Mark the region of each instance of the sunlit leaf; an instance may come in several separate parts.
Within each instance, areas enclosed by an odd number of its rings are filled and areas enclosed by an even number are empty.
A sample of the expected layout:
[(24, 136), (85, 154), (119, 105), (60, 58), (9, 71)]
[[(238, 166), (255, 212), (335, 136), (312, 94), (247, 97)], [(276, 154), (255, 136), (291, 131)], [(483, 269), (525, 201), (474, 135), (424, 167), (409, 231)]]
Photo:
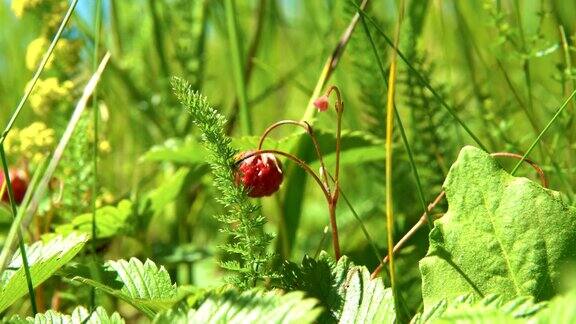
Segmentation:
[(557, 192), (545, 189), (538, 184), (525, 178), (511, 176), (499, 166), (497, 162), (485, 152), (472, 147), (465, 147), (451, 169), (444, 184), (449, 207), (448, 211), (436, 224), (430, 235), (430, 247), (426, 256), (420, 263), (423, 282), (422, 287), (425, 311), (443, 299), (450, 299), (469, 293), (478, 296), (498, 293), (505, 301), (522, 296), (532, 296), (538, 301), (549, 299), (559, 291), (559, 281), (564, 265), (576, 257), (576, 212), (562, 201)]

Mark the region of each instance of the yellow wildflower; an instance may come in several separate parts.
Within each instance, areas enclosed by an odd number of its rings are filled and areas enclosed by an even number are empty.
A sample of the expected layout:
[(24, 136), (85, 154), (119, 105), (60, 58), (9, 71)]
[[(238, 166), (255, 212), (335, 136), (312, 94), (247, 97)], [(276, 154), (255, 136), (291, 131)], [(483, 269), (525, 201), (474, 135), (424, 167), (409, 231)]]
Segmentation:
[(28, 11), (33, 9), (37, 7), (43, 0), (13, 0), (11, 6), (11, 8), (15, 15), (19, 18), (21, 18), (25, 11)]
[[(79, 41), (73, 40), (62, 39), (57, 43), (52, 55), (46, 64), (46, 68), (51, 68), (54, 64), (54, 58), (57, 58), (57, 67), (61, 68), (64, 72), (69, 73), (73, 71), (80, 60), (80, 49), (81, 45)], [(35, 39), (28, 45), (26, 55), (26, 67), (31, 71), (35, 70), (46, 52), (50, 44), (50, 40), (42, 36)]]
[(73, 82), (68, 80), (61, 83), (54, 77), (43, 80), (38, 80), (36, 86), (36, 87), (30, 96), (29, 101), (32, 108), (38, 115), (44, 115), (55, 108), (60, 103), (71, 100), (71, 91), (74, 86)]
[(105, 153), (109, 153), (111, 150), (111, 146), (108, 140), (103, 140), (99, 142), (99, 148), (100, 152)]
[(33, 163), (37, 163), (46, 155), (48, 151), (53, 145), (55, 141), (55, 134), (53, 129), (49, 128), (42, 122), (34, 122), (27, 127), (20, 130), (21, 129), (14, 128), (8, 135), (5, 141), (6, 152), (11, 155), (15, 155), (26, 158)]

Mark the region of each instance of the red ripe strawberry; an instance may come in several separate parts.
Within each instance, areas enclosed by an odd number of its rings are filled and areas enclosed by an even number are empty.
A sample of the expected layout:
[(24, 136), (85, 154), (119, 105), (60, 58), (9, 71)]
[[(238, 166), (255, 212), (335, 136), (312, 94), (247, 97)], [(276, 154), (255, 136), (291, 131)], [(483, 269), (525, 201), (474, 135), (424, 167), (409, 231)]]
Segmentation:
[[(10, 168), (9, 173), (16, 203), (20, 204), (24, 198), (29, 182), (28, 175), (24, 170), (15, 168)], [(6, 187), (2, 196), (1, 200), (4, 202), (9, 203), (8, 187)], [(0, 191), (5, 185), (4, 173), (0, 171)]]
[[(249, 197), (257, 197), (270, 196), (278, 190), (283, 180), (283, 174), (281, 164), (272, 153), (260, 153), (252, 156), (241, 161), (237, 169), (235, 179), (237, 184), (241, 184), (246, 188)], [(240, 155), (239, 159), (254, 152), (249, 151)]]

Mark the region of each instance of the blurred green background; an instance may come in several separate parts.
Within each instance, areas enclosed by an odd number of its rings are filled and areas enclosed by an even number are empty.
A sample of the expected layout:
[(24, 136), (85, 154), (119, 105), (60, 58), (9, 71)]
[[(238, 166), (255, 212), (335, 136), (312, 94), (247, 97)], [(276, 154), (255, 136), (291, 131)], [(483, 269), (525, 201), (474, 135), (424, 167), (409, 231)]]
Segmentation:
[[(102, 1), (101, 57), (107, 49), (113, 55), (98, 88), (101, 158), (97, 175), (100, 187), (99, 204), (116, 206), (123, 198), (134, 203), (130, 219), (100, 244), (104, 259), (147, 257), (167, 266), (179, 283), (207, 286), (220, 284), (223, 274), (215, 261), (219, 256), (217, 245), (225, 240), (212, 216), (221, 211), (195, 130), (170, 90), (169, 77), (178, 75), (190, 81), (218, 110), (230, 118), (230, 132), (238, 149), (254, 148), (257, 136), (270, 124), (281, 119), (301, 119), (326, 61), (357, 9), (350, 1), (310, 1), (270, 0), (236, 1), (236, 16), (244, 81), (253, 134), (243, 133), (237, 114), (239, 100), (233, 75), (234, 65), (223, 1), (211, 0)], [(455, 1), (412, 1), (407, 2), (399, 47), (409, 62), (423, 75), (490, 151), (524, 153), (563, 101), (576, 88), (576, 2), (557, 0)], [(386, 251), (384, 200), (384, 146), (386, 87), (363, 25), (359, 23), (330, 81), (341, 89), (345, 104), (344, 122), (345, 142), (341, 185), (383, 256)], [(38, 121), (54, 131), (54, 141), (34, 150), (48, 153), (60, 136), (84, 85), (93, 71), (95, 1), (81, 1), (51, 62), (15, 127), (21, 130)], [(440, 192), (442, 181), (462, 146), (473, 142), (403, 62), (399, 63), (397, 106), (419, 170), (425, 201), (429, 202)], [(50, 40), (68, 4), (63, 1), (28, 1), (2, 1), (0, 5), (0, 125), (6, 125), (39, 61), (41, 38)], [(286, 161), (286, 179), (280, 193), (261, 201), (269, 232), (276, 233), (275, 250), (280, 255), (298, 263), (305, 254), (314, 255), (318, 249), (332, 250), (324, 229), (328, 224), (328, 210), (318, 187)], [(63, 196), (60, 206), (46, 202), (40, 216), (40, 235), (53, 232), (90, 208), (91, 150), (91, 118), (84, 118), (58, 171), (63, 186), (50, 194)], [(529, 156), (544, 168), (553, 188), (562, 192), (564, 199), (573, 205), (575, 135), (573, 101)], [(422, 209), (404, 145), (397, 131), (393, 165), (397, 240), (419, 219)], [(378, 262), (352, 213), (342, 201), (337, 212), (343, 253), (372, 269)], [(427, 234), (423, 229), (400, 255), (399, 264), (404, 293), (417, 307), (419, 299), (417, 261), (426, 252)], [(378, 27), (366, 22), (387, 70), (390, 51), (378, 29), (391, 36), (398, 13), (397, 1), (370, 1), (367, 11), (377, 21)], [(334, 152), (335, 113), (316, 115), (313, 121), (325, 152)], [(267, 145), (292, 151), (299, 133), (297, 129), (281, 128)], [(8, 152), (11, 164), (20, 165), (31, 158), (23, 151)], [(311, 145), (300, 150), (316, 171)], [(531, 168), (523, 168), (519, 174), (536, 178)], [(156, 205), (146, 209), (146, 199), (151, 197)], [(502, 161), (506, 167), (516, 162)], [(17, 8), (28, 8), (19, 14)]]

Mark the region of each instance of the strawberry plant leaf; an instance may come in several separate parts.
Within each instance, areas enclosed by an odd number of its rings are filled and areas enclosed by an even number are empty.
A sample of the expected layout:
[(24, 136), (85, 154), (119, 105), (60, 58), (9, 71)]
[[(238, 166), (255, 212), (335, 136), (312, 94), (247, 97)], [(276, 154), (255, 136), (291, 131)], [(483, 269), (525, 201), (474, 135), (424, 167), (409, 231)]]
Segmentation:
[(47, 312), (38, 314), (34, 317), (29, 317), (23, 319), (16, 315), (6, 322), (8, 324), (32, 324), (55, 323), (78, 324), (121, 324), (126, 323), (116, 311), (110, 317), (103, 307), (97, 307), (91, 312), (83, 306), (76, 307), (69, 316), (49, 309)]
[[(88, 239), (86, 235), (76, 233), (72, 233), (66, 237), (58, 236), (53, 238), (47, 242), (38, 241), (26, 247), (27, 254), (33, 286), (36, 287), (49, 278), (59, 269), (71, 260), (82, 248)], [(22, 264), (22, 258), (19, 249), (13, 257), (6, 270), (0, 276), (0, 313), (21, 297), (28, 293), (25, 274)]]
[(546, 189), (525, 178), (511, 176), (491, 157), (483, 151), (473, 147), (465, 147), (452, 167), (444, 184), (449, 208), (445, 216), (436, 221), (436, 225), (430, 234), (430, 245), (427, 255), (420, 263), (424, 309), (428, 309), (443, 299), (451, 299), (464, 294), (483, 296), (490, 294), (499, 294), (506, 301), (519, 296), (533, 296), (536, 301), (547, 300), (556, 294), (563, 265), (576, 257), (576, 210), (564, 204), (557, 192)]
[(550, 323), (550, 324), (557, 323), (576, 323), (576, 309), (574, 306), (576, 303), (576, 291), (573, 290), (564, 295), (557, 296), (548, 302), (548, 307), (538, 313), (534, 321), (534, 322), (539, 324)]
[(129, 303), (147, 315), (152, 317), (160, 311), (168, 309), (182, 297), (182, 292), (173, 284), (167, 271), (163, 266), (158, 267), (154, 262), (148, 259), (143, 263), (136, 258), (132, 258), (128, 261), (124, 260), (112, 261), (107, 261), (107, 267), (117, 275), (117, 281), (121, 284), (121, 288), (112, 287), (94, 280), (82, 277), (75, 277), (74, 280), (87, 284)]
[(306, 298), (302, 292), (291, 292), (281, 296), (276, 292), (263, 292), (256, 290), (248, 290), (241, 293), (235, 290), (228, 290), (223, 293), (208, 297), (196, 309), (181, 310), (171, 310), (158, 314), (153, 323), (250, 323), (254, 322), (267, 323), (314, 323), (321, 311), (317, 306), (317, 300), (310, 298)]
[(277, 286), (285, 290), (300, 290), (306, 292), (307, 296), (318, 299), (325, 310), (319, 319), (320, 323), (329, 323), (338, 321), (342, 323), (370, 322), (381, 323), (393, 323), (396, 318), (391, 290), (385, 287), (381, 279), (370, 280), (370, 273), (366, 267), (354, 265), (346, 256), (342, 256), (337, 263), (327, 253), (322, 252), (316, 260), (305, 255), (301, 267), (289, 262), (285, 263)]
[(416, 315), (411, 322), (415, 324), (445, 322), (453, 322), (464, 321), (478, 323), (506, 323), (521, 322), (532, 317), (547, 306), (545, 302), (535, 304), (532, 296), (519, 297), (507, 302), (500, 296), (496, 295), (489, 295), (479, 300), (474, 296), (470, 294), (468, 295), (460, 296), (449, 302), (443, 300), (434, 305), (428, 310), (421, 314)]

